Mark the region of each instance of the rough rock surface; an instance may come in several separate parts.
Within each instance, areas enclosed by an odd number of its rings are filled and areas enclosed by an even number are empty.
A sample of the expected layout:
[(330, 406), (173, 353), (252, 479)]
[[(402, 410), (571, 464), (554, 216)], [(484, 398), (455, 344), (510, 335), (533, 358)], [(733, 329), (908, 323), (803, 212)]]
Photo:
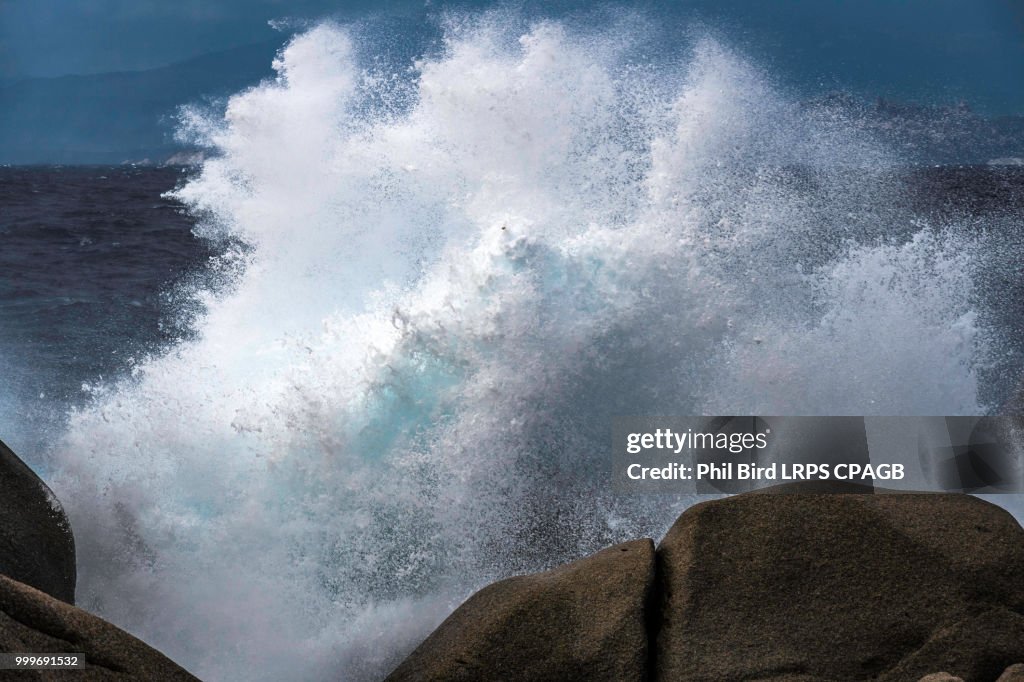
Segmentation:
[(657, 562), (656, 679), (664, 681), (847, 679), (915, 680), (941, 670), (970, 682), (992, 682), (1010, 665), (1024, 659), (1024, 531), (1004, 510), (973, 497), (955, 494), (751, 494), (703, 503), (684, 512), (659, 546)]
[(129, 680), (194, 681), (194, 677), (162, 654), (125, 632), (101, 619), (22, 583), (0, 575), (0, 652), (58, 653), (83, 653), (87, 665), (85, 669), (58, 671), (0, 671), (0, 679), (37, 680)]
[(648, 642), (645, 624), (645, 610), (654, 578), (654, 546), (651, 540), (639, 540), (614, 546), (578, 561), (539, 574), (517, 577), (497, 582), (472, 595), (387, 678), (389, 682), (465, 681), (563, 681), (567, 680), (622, 681), (648, 679)]
[(651, 679), (661, 682), (716, 682), (722, 680), (820, 682), (844, 680), (986, 682), (1024, 680), (1024, 667), (1009, 667), (1024, 660), (1024, 530), (1007, 512), (978, 498), (959, 494), (886, 493), (851, 485), (789, 484), (696, 505), (679, 518), (658, 548), (652, 572), (650, 541), (626, 543), (549, 572), (496, 583), (472, 596), (393, 673), (389, 680), (606, 680)]
[(66, 516), (50, 490), (7, 446), (0, 442), (0, 573), (32, 586), (54, 597), (70, 603), (74, 603), (76, 572), (74, 538)]

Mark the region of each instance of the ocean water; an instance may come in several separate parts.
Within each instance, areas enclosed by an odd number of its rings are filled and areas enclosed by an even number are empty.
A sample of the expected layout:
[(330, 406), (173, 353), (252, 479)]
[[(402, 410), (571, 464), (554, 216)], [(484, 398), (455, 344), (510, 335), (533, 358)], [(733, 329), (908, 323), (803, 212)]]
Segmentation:
[(6, 370), (4, 437), (44, 473), (70, 514), (79, 546), (79, 603), (151, 643), (208, 680), (379, 679), (471, 591), (501, 576), (551, 566), (618, 540), (660, 535), (692, 499), (617, 497), (610, 487), (610, 417), (625, 414), (979, 414), (999, 411), (1022, 377), (1024, 172), (1013, 166), (920, 168), (842, 108), (806, 104), (721, 38), (693, 36), (683, 55), (652, 61), (629, 25), (603, 31), (550, 21), (521, 26), (499, 14), (448, 20), (441, 43), (401, 69), (379, 59), (366, 32), (323, 23), (292, 39), (275, 62), (277, 78), (237, 94), (222, 108), (183, 110), (180, 136), (210, 151), (195, 169), (2, 169), (1, 363)]
[(182, 169), (117, 167), (0, 167), (0, 363), (5, 385), (0, 397), (2, 437), (20, 451), (38, 452), (62, 420), (69, 405), (81, 404), (88, 398), (82, 384), (99, 383), (125, 372), (130, 363), (189, 335), (187, 316), (189, 307), (174, 297), (178, 286), (198, 284), (219, 247), (192, 235), (194, 221), (177, 201), (161, 196), (182, 179)]

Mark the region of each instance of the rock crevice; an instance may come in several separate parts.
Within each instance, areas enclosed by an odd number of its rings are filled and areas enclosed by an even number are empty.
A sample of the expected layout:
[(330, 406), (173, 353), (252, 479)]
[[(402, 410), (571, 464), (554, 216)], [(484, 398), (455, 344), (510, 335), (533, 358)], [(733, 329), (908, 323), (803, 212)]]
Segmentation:
[[(500, 581), (471, 597), (400, 665), (388, 680), (655, 680), (661, 682), (773, 681), (778, 682), (868, 680), (891, 682), (920, 679), (940, 673), (969, 682), (993, 682), (1024, 658), (1024, 530), (1008, 513), (992, 504), (961, 494), (871, 494), (871, 490), (831, 494), (790, 485), (780, 494), (761, 491), (698, 504), (683, 513), (654, 552), (649, 539), (616, 546), (550, 572)], [(630, 552), (629, 562), (609, 558), (625, 548)], [(461, 662), (474, 661), (472, 676)], [(522, 645), (543, 639), (542, 648)]]
[(585, 559), (538, 574), (515, 577), (495, 583), (474, 594), (433, 632), (388, 678), (391, 682), (431, 680), (468, 680), (500, 679), (509, 682), (533, 680), (561, 680), (562, 671), (571, 670), (582, 680), (633, 680), (637, 672), (648, 669), (648, 638), (645, 620), (647, 604), (654, 581), (654, 543), (647, 539), (612, 546)]

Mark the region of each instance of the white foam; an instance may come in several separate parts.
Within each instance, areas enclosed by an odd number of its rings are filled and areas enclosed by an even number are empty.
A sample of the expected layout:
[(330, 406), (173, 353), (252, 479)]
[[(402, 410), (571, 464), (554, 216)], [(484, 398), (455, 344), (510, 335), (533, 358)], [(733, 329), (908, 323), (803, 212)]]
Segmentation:
[[(207, 308), (197, 323), (198, 338), (136, 366), (134, 379), (99, 387), (89, 407), (73, 412), (58, 451), (54, 486), (73, 519), (79, 550), (81, 603), (149, 641), (205, 679), (377, 679), (470, 590), (509, 572), (537, 569), (619, 539), (660, 534), (688, 500), (623, 500), (610, 492), (608, 419), (614, 414), (980, 412), (974, 366), (985, 350), (972, 313), (961, 236), (921, 234), (908, 242), (859, 239), (867, 229), (883, 235), (891, 226), (862, 219), (865, 204), (896, 206), (882, 179), (889, 156), (846, 121), (826, 118), (789, 102), (762, 73), (718, 43), (703, 41), (687, 65), (627, 69), (628, 35), (580, 38), (564, 25), (545, 22), (514, 42), (486, 17), (452, 36), (443, 54), (389, 79), (359, 68), (361, 50), (341, 27), (324, 24), (293, 40), (275, 64), (279, 78), (233, 97), (222, 120), (192, 113), (186, 129), (215, 149), (198, 176), (177, 192), (212, 235), (230, 234), (254, 247), (227, 267), (233, 283), (221, 293), (196, 292)], [(378, 108), (366, 103), (406, 96), (405, 106)]]

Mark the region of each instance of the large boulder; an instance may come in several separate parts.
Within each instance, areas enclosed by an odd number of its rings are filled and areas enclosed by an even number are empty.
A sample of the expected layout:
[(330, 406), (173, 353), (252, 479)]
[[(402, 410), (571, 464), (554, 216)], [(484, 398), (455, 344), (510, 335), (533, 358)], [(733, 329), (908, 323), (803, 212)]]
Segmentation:
[(992, 682), (1009, 666), (1024, 659), (1024, 529), (1004, 510), (976, 498), (958, 494), (812, 494), (790, 486), (787, 494), (751, 493), (699, 504), (681, 515), (657, 550), (656, 677), (663, 682), (729, 680), (916, 680), (940, 670), (970, 682)]
[(0, 575), (0, 651), (12, 653), (78, 653), (84, 656), (86, 668), (75, 670), (6, 671), (0, 671), (0, 679), (77, 680), (127, 680), (196, 681), (193, 676), (159, 652), (123, 631), (101, 619), (22, 583)]
[(388, 682), (471, 681), (623, 681), (648, 679), (648, 641), (645, 623), (645, 610), (654, 578), (654, 547), (651, 540), (640, 540), (613, 546), (588, 557), (543, 573), (512, 578), (490, 585), (469, 598), (387, 678)]
[(57, 499), (45, 484), (7, 446), (0, 442), (0, 573), (32, 586), (54, 597), (70, 603), (74, 602), (76, 578), (75, 547), (70, 525)]

